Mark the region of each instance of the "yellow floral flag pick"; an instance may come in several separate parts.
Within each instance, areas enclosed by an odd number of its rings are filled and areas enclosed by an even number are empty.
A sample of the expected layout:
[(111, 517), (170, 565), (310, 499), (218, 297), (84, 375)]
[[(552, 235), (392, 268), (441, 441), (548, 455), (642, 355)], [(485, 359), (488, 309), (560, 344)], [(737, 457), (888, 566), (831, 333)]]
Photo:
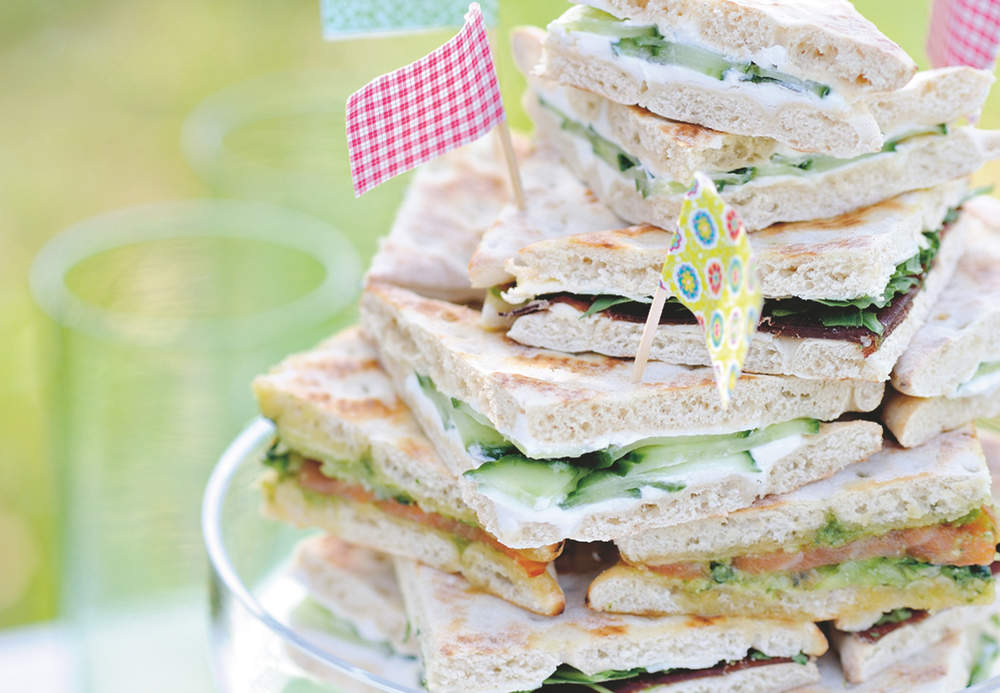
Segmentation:
[(711, 179), (697, 172), (692, 185), (685, 196), (675, 235), (662, 269), (662, 276), (650, 312), (636, 358), (632, 379), (637, 382), (641, 379), (665, 300), (668, 295), (674, 296), (695, 315), (699, 325), (703, 328), (723, 408), (727, 408), (761, 313), (763, 299), (758, 285), (751, 249), (744, 226), (737, 214), (719, 195)]

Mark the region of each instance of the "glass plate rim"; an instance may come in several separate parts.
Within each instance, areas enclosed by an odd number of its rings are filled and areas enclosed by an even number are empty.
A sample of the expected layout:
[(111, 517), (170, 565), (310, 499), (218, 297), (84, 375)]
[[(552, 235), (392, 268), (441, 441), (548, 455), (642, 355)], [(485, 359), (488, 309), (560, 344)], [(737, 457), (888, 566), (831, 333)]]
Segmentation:
[(233, 478), (239, 468), (273, 441), (276, 431), (274, 424), (266, 418), (256, 416), (226, 448), (212, 471), (204, 492), (201, 511), (201, 524), (203, 539), (214, 576), (247, 613), (269, 630), (305, 654), (345, 675), (389, 693), (426, 693), (419, 690), (398, 685), (337, 657), (294, 631), (268, 612), (243, 583), (229, 557), (222, 531), (222, 508)]

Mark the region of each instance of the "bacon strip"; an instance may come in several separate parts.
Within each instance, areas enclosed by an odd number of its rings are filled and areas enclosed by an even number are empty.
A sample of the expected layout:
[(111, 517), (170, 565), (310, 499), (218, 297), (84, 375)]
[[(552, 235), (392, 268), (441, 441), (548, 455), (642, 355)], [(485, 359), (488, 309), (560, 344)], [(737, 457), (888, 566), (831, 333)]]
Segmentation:
[(448, 533), (470, 542), (478, 542), (486, 544), (514, 559), (529, 577), (536, 577), (546, 571), (548, 563), (534, 560), (525, 556), (517, 550), (503, 545), (494, 537), (482, 529), (436, 513), (424, 511), (414, 503), (407, 504), (391, 499), (380, 499), (361, 485), (342, 481), (328, 477), (320, 472), (321, 464), (313, 460), (304, 460), (298, 476), (299, 483), (304, 487), (319, 494), (344, 498), (360, 503), (374, 505), (387, 514)]
[(919, 623), (929, 617), (929, 612), (922, 610), (914, 610), (909, 618), (901, 621), (873, 626), (863, 631), (859, 631), (855, 635), (865, 641), (872, 644), (891, 632), (903, 626)]
[(615, 693), (638, 693), (648, 689), (686, 681), (715, 676), (722, 676), (744, 669), (793, 662), (791, 658), (776, 657), (768, 659), (758, 660), (748, 657), (740, 661), (720, 664), (709, 668), (694, 670), (679, 670), (647, 674), (621, 682), (606, 683), (602, 685)]

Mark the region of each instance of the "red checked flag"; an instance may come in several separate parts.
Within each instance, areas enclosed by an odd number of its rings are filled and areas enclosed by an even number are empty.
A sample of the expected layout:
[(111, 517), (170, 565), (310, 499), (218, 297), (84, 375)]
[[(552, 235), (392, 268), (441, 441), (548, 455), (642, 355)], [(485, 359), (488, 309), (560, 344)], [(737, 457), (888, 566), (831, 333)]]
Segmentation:
[(956, 65), (965, 65), (980, 69), (992, 69), (995, 62), (1000, 41), (1000, 0), (934, 0), (931, 15), (931, 22), (927, 43), (927, 52), (933, 67), (942, 67)]
[(396, 71), (380, 76), (352, 95), (347, 102), (347, 137), (355, 195), (359, 196), (377, 185), (426, 161), (480, 137), (505, 119), (496, 71), (480, 7), (474, 3), (469, 8), (463, 29), (445, 45), (419, 60)]

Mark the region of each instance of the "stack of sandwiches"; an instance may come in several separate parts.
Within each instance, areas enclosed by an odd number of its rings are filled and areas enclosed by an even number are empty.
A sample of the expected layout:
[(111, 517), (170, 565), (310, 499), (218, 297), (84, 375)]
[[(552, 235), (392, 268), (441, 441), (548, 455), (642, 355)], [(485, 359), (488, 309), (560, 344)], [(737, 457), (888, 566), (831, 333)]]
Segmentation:
[[(262, 414), (275, 423), (276, 436), (260, 486), (268, 515), (326, 533), (300, 547), (294, 570), (317, 602), (399, 656), (419, 655), (423, 684), (430, 693), (781, 691), (953, 691), (993, 670), (986, 639), (996, 641), (993, 572), (1000, 538), (986, 457), (973, 420), (1000, 414), (1000, 203), (972, 188), (968, 176), (1000, 152), (1000, 133), (973, 128), (993, 77), (967, 67), (918, 72), (911, 59), (844, 0), (715, 2), (710, 0), (592, 0), (540, 28), (516, 29), (513, 52), (529, 83), (524, 103), (536, 126), (534, 141), (518, 143), (527, 206), (508, 205), (497, 152), (482, 142), (447, 156), (420, 172), (366, 280), (359, 325), (287, 360), (253, 382)], [(635, 354), (687, 185), (695, 172), (706, 172), (746, 224), (766, 304), (728, 408), (720, 400), (701, 328), (681, 302), (667, 300), (641, 382), (630, 382)]]

